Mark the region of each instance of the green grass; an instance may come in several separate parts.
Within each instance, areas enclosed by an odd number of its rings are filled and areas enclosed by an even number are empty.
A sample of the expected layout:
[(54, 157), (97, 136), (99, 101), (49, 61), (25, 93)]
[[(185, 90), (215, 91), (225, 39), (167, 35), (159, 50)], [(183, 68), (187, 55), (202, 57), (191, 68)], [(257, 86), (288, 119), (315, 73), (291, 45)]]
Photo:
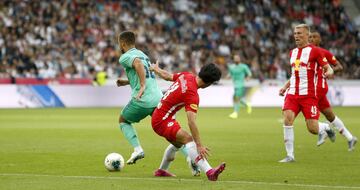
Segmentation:
[[(154, 133), (151, 127), (149, 118), (136, 125), (142, 145), (146, 152), (146, 158), (131, 166), (126, 166), (122, 172), (110, 172), (106, 171), (103, 164), (104, 158), (109, 152), (119, 152), (127, 159), (133, 150), (122, 136), (117, 124), (119, 109), (0, 109), (0, 189), (111, 189), (171, 189), (248, 189), (252, 190), (263, 189), (351, 189), (360, 189), (360, 148), (352, 152), (347, 152), (347, 141), (338, 133), (336, 143), (327, 142), (319, 148), (315, 146), (317, 138), (306, 131), (304, 120), (301, 115), (296, 119), (295, 128), (295, 151), (297, 162), (289, 164), (281, 164), (277, 162), (285, 156), (282, 125), (279, 121), (281, 114), (280, 108), (255, 108), (251, 115), (241, 112), (239, 120), (232, 120), (227, 117), (231, 109), (213, 109), (200, 109), (198, 116), (198, 121), (202, 142), (211, 149), (210, 165), (215, 166), (222, 161), (227, 162), (227, 167), (218, 182), (208, 182), (204, 173), (199, 177), (192, 177), (183, 157), (180, 152), (169, 170), (178, 176), (174, 178), (160, 179), (152, 176), (153, 171), (159, 166), (164, 150), (168, 144), (165, 140)], [(360, 108), (356, 107), (349, 108), (335, 108), (336, 112), (353, 134), (360, 136)], [(180, 111), (177, 117), (184, 129), (188, 130), (184, 111)]]

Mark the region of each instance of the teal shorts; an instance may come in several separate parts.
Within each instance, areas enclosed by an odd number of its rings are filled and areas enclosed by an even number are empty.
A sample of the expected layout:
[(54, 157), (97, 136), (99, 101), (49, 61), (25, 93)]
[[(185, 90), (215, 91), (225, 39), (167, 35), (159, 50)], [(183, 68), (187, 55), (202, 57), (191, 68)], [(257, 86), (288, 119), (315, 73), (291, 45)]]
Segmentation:
[(239, 88), (235, 88), (234, 91), (234, 97), (236, 97), (241, 98), (245, 96), (246, 87), (245, 89), (245, 87), (241, 87)]
[(152, 113), (156, 107), (150, 108), (145, 108), (140, 106), (133, 101), (137, 101), (133, 99), (123, 108), (123, 109), (121, 112), (122, 117), (128, 122), (131, 123), (136, 123), (140, 121), (150, 115), (152, 115)]

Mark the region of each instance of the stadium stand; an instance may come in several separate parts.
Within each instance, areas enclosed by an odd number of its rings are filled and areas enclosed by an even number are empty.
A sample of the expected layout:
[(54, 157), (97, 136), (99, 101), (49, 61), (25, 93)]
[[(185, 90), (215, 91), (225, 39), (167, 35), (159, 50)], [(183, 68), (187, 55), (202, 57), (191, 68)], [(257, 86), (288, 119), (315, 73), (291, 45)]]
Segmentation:
[(345, 65), (345, 72), (341, 73), (341, 78), (352, 79), (360, 79), (360, 34), (349, 18), (339, 0), (324, 0), (314, 1), (292, 0), (257, 0), (251, 1), (243, 0), (213, 1), (200, 0), (196, 1), (186, 0), (169, 1), (165, 0), (149, 1), (84, 1), (80, 0), (62, 1), (40, 1), (2, 0), (0, 4), (0, 79), (0, 83), (14, 82), (18, 83), (40, 81), (40, 83), (60, 78), (61, 83), (73, 83), (70, 79), (87, 79), (79, 83), (90, 84), (95, 72), (105, 70), (109, 78), (115, 78), (123, 75), (123, 69), (118, 63), (119, 53), (117, 45), (117, 34), (124, 30), (135, 30), (138, 36), (137, 47), (145, 51), (151, 56), (152, 60), (159, 59), (165, 68), (172, 71), (181, 71), (185, 70), (196, 71), (205, 63), (214, 62), (220, 65), (222, 69), (226, 71), (225, 64), (230, 61), (231, 54), (236, 53), (241, 54), (243, 61), (249, 64), (255, 76), (261, 79), (284, 79), (288, 72), (288, 50), (294, 46), (292, 38), (292, 27), (296, 24), (304, 22), (309, 24), (323, 36), (323, 46), (331, 51)]

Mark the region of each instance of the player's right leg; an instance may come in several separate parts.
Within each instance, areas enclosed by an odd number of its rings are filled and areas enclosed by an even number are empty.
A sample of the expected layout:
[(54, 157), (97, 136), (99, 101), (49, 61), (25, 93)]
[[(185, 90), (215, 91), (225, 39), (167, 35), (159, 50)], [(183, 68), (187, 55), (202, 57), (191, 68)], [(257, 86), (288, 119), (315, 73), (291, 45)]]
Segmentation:
[(293, 124), (296, 115), (295, 112), (289, 109), (283, 111), (284, 123), (283, 127), (284, 131), (284, 141), (285, 147), (287, 154), (287, 156), (283, 159), (278, 162), (282, 163), (295, 162), (294, 151), (294, 135)]
[(287, 95), (285, 98), (283, 109), (283, 123), (284, 141), (285, 147), (287, 154), (287, 156), (283, 159), (278, 162), (285, 163), (293, 162), (295, 161), (294, 150), (294, 135), (293, 124), (296, 117), (300, 110), (300, 106), (295, 96), (291, 95)]
[(236, 95), (240, 92), (237, 91), (239, 91), (236, 87), (234, 90), (233, 101), (233, 105), (234, 111), (228, 116), (233, 119), (234, 119), (238, 118), (238, 114), (240, 109), (240, 96)]
[(172, 144), (170, 144), (166, 149), (164, 152), (164, 153), (161, 164), (160, 165), (159, 169), (154, 172), (154, 176), (159, 177), (175, 177), (175, 175), (169, 172), (168, 171), (170, 164), (175, 158), (175, 155), (178, 150), (179, 149)]
[(199, 155), (198, 150), (197, 152), (197, 147), (191, 136), (185, 131), (181, 129), (177, 132), (176, 137), (176, 141), (175, 143), (185, 144), (186, 147), (188, 151), (189, 156), (191, 159), (193, 161), (199, 166), (201, 170), (205, 172), (207, 176), (210, 181), (215, 181), (217, 180), (219, 175), (224, 171), (225, 167), (225, 163), (221, 163), (218, 167), (214, 168), (212, 168), (206, 159)]
[(172, 177), (176, 176), (168, 171), (168, 170), (172, 161), (175, 159), (175, 153), (184, 145), (180, 143), (176, 143), (176, 132), (180, 130), (180, 126), (178, 122), (177, 121), (173, 119), (169, 119), (162, 121), (158, 123), (156, 121), (154, 124), (154, 117), (152, 117), (152, 127), (155, 132), (160, 136), (164, 137), (171, 143), (166, 149), (163, 156), (162, 161), (159, 168), (154, 172), (154, 176), (159, 177)]

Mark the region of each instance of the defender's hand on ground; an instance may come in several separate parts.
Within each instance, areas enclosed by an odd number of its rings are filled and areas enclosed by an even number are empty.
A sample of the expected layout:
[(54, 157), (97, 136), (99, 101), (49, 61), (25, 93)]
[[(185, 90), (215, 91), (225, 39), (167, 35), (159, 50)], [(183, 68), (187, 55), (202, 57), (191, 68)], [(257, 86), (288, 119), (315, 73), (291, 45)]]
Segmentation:
[(208, 155), (209, 156), (210, 156), (209, 151), (210, 151), (207, 147), (203, 146), (199, 145), (201, 146), (197, 146), (197, 150), (199, 154), (201, 157), (206, 159)]

